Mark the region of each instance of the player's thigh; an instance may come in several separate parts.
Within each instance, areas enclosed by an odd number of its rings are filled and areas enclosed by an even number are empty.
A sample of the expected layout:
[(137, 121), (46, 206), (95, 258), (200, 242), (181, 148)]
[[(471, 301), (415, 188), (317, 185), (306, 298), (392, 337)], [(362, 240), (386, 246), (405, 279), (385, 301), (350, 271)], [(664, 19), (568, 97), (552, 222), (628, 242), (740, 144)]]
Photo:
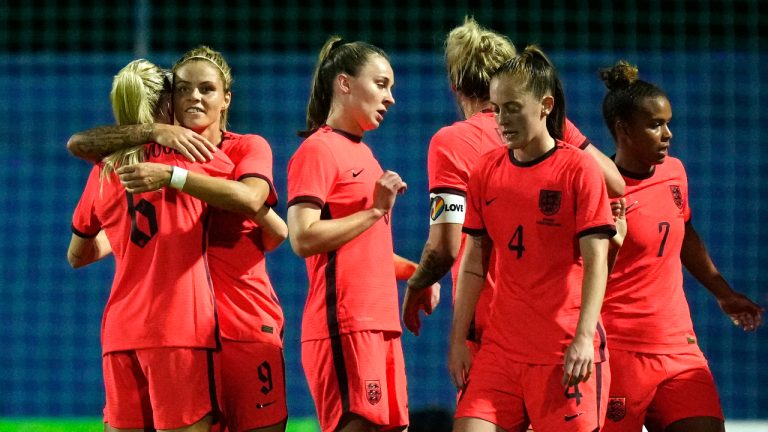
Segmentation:
[(611, 382), (607, 407), (605, 424), (602, 430), (608, 432), (636, 432), (641, 430), (649, 407), (655, 395), (658, 385), (667, 378), (667, 373), (659, 356), (654, 354), (648, 354), (616, 349), (611, 349), (610, 356)]
[(508, 431), (524, 431), (530, 422), (526, 412), (522, 384), (523, 364), (509, 361), (500, 353), (493, 349), (484, 348), (477, 355), (469, 372), (467, 384), (462, 391), (457, 406), (455, 416), (455, 427), (483, 430), (487, 430), (492, 425)]
[(566, 387), (562, 385), (563, 365), (528, 365), (522, 375), (525, 398), (525, 406), (534, 430), (545, 430), (592, 431), (601, 429), (605, 419), (605, 409), (607, 402), (611, 376), (608, 362), (594, 364), (594, 372), (587, 381)]
[(224, 340), (217, 358), (221, 383), (220, 387), (222, 404), (223, 418), (230, 431), (257, 430), (283, 430), (287, 417), (287, 410), (285, 384), (285, 368), (282, 348), (269, 343), (253, 342), (240, 342)]
[(722, 422), (724, 418), (719, 397), (714, 380), (705, 358), (699, 353), (686, 353), (662, 356), (665, 368), (668, 372), (668, 378), (659, 384), (654, 398), (647, 412), (647, 425), (657, 429), (664, 429), (673, 424), (685, 419), (702, 418), (701, 423), (707, 423), (707, 418), (713, 418)]
[(184, 348), (155, 348), (138, 350), (136, 354), (149, 383), (149, 391), (152, 408), (154, 427), (159, 430), (169, 430), (189, 428), (193, 430), (207, 430), (205, 424), (210, 427), (211, 420), (205, 421), (206, 417), (218, 414), (218, 405), (214, 373), (213, 352), (208, 349)]

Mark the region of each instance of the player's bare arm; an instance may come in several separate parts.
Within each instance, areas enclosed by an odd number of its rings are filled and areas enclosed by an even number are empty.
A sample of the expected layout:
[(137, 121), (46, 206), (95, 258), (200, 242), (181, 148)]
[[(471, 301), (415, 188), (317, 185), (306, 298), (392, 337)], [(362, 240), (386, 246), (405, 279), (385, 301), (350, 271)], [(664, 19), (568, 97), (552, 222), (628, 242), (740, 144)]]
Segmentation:
[(76, 133), (68, 139), (67, 148), (74, 156), (95, 162), (116, 151), (150, 142), (156, 142), (161, 145), (174, 149), (191, 161), (205, 162), (212, 159), (211, 153), (217, 151), (216, 147), (205, 138), (191, 130), (181, 126), (157, 123), (153, 124), (123, 125), (102, 126)]
[(485, 282), (492, 243), (487, 234), (477, 236), (469, 236), (459, 270), (454, 309), (454, 314), (450, 338), (450, 347), (448, 365), (452, 380), (457, 389), (463, 388), (466, 383), (467, 374), (471, 365), (471, 354), (466, 344), (466, 340), (475, 311), (476, 306)]
[(614, 162), (597, 148), (594, 145), (590, 144), (584, 150), (592, 156), (597, 162), (603, 174), (608, 192), (609, 198), (617, 198), (624, 195), (625, 186), (626, 186), (625, 182)]
[(609, 238), (604, 234), (592, 234), (579, 238), (579, 244), (584, 266), (582, 285), (582, 299), (579, 317), (573, 340), (565, 352), (564, 365), (564, 374), (562, 380), (563, 386), (571, 386), (588, 380), (592, 372), (594, 360), (594, 351), (593, 342), (605, 292), (608, 273), (607, 259)]
[(681, 251), (681, 261), (686, 268), (717, 300), (721, 308), (729, 317), (734, 324), (746, 331), (755, 331), (762, 323), (762, 315), (765, 309), (743, 294), (732, 289), (724, 277), (717, 268), (708, 252), (704, 243), (690, 221), (686, 225), (685, 234)]
[(445, 223), (445, 224), (430, 225), (429, 237), (423, 250), (419, 264), (414, 273), (408, 280), (408, 289), (419, 290), (424, 289), (439, 281), (445, 274), (449, 272), (455, 261), (459, 251), (461, 242), (461, 224)]

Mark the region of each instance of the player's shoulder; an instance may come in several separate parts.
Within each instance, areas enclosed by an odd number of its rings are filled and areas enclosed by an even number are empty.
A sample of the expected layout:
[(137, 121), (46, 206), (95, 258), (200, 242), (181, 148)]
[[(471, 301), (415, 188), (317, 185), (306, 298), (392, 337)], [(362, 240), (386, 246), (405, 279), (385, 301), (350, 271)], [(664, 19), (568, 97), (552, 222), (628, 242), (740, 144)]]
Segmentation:
[(669, 178), (674, 179), (686, 179), (687, 177), (686, 171), (684, 166), (681, 160), (671, 156), (667, 156), (662, 164), (656, 166), (657, 175), (662, 175)]
[(242, 134), (229, 131), (225, 131), (222, 137), (222, 144), (228, 143), (233, 145), (246, 146), (253, 146), (268, 145), (267, 140), (263, 137), (257, 134)]
[(496, 165), (505, 161), (509, 159), (509, 149), (505, 146), (501, 147), (495, 148), (487, 152), (480, 156), (478, 160), (477, 165), (480, 169), (484, 169), (490, 165)]

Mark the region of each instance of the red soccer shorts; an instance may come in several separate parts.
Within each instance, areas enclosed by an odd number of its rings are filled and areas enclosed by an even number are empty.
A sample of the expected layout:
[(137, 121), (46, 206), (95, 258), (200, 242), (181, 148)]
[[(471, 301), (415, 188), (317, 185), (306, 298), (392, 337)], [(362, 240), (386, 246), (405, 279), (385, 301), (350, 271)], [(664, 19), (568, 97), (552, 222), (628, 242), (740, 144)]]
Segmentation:
[(593, 431), (603, 425), (610, 381), (610, 373), (607, 362), (595, 364), (592, 375), (587, 382), (566, 388), (562, 386), (563, 365), (539, 365), (515, 362), (505, 358), (492, 347), (484, 345), (475, 358), (470, 371), (467, 385), (457, 406), (455, 418), (469, 417), (478, 418), (492, 423), (508, 431), (525, 431), (530, 423), (534, 430)]
[(302, 342), (302, 363), (316, 407), (321, 430), (325, 432), (335, 430), (344, 414), (353, 413), (384, 429), (404, 429), (408, 423), (407, 391), (405, 368), (399, 332), (362, 331), (325, 339)]
[(221, 398), (222, 420), (230, 432), (236, 432), (267, 427), (286, 421), (288, 415), (286, 401), (284, 356), (282, 348), (269, 343), (253, 342), (240, 342), (229, 340), (222, 340), (222, 349), (216, 356), (216, 364), (219, 369)]
[(214, 374), (213, 355), (210, 350), (183, 348), (152, 348), (103, 354), (103, 370), (106, 395), (106, 405), (104, 411), (104, 422), (115, 428), (141, 428), (172, 429), (192, 425), (207, 415), (218, 412)]
[(612, 378), (605, 431), (612, 432), (640, 430), (644, 423), (655, 429), (662, 430), (675, 421), (692, 417), (712, 417), (724, 419), (716, 387), (706, 360), (700, 351), (680, 354), (649, 354), (611, 349), (611, 360)]

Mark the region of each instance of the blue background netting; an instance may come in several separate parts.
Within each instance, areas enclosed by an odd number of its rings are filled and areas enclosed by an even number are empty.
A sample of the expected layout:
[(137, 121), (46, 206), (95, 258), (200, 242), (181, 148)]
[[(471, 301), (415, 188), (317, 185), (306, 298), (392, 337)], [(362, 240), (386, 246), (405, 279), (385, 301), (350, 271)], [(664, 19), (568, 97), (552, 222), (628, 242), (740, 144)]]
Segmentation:
[[(605, 91), (595, 72), (623, 57), (639, 66), (643, 77), (663, 86), (673, 104), (673, 154), (684, 161), (689, 175), (694, 221), (715, 260), (734, 287), (768, 305), (768, 232), (763, 221), (768, 214), (767, 152), (762, 128), (768, 121), (762, 102), (768, 97), (762, 78), (766, 76), (765, 30), (768, 17), (760, 1), (700, 1), (694, 13), (681, 1), (650, 1), (642, 8), (632, 5), (620, 12), (609, 7), (598, 11), (574, 10), (570, 2), (502, 9), (461, 1), (439, 8), (355, 7), (329, 12), (327, 7), (304, 10), (291, 0), (265, 6), (234, 1), (224, 13), (207, 3), (191, 1), (186, 9), (144, 0), (111, 8), (96, 2), (36, 2), (37, 7), (0, 3), (0, 112), (0, 185), (0, 347), (0, 416), (99, 416), (103, 401), (99, 340), (101, 314), (108, 293), (113, 267), (109, 260), (78, 271), (68, 268), (65, 257), (71, 214), (87, 177), (89, 164), (70, 157), (64, 146), (71, 133), (97, 125), (113, 123), (108, 98), (112, 76), (127, 62), (140, 55), (167, 66), (184, 51), (203, 41), (224, 52), (236, 76), (229, 129), (240, 133), (260, 133), (271, 143), (275, 157), (275, 182), (282, 200), (277, 210), (285, 215), (285, 164), (300, 142), (294, 131), (301, 129), (315, 53), (327, 35), (334, 32), (379, 43), (390, 52), (396, 76), (396, 103), (381, 128), (365, 136), (383, 167), (398, 171), (409, 184), (409, 192), (398, 200), (394, 214), (395, 248), (399, 254), (417, 260), (427, 233), (426, 151), (430, 137), (438, 128), (459, 119), (447, 82), (439, 49), (446, 31), (471, 12), (482, 23), (510, 35), (514, 41), (541, 41), (559, 68), (566, 87), (569, 117), (605, 152), (610, 153), (613, 145), (601, 119), (600, 104)], [(709, 358), (728, 418), (768, 418), (768, 329), (750, 335), (733, 328), (704, 288), (688, 277), (686, 289), (701, 346)], [(412, 407), (454, 405), (454, 395), (445, 366), (450, 313), (449, 284), (445, 279), (444, 302), (418, 338), (403, 336)], [(285, 245), (268, 256), (268, 269), (285, 309), (288, 326), (285, 333), (289, 407), (291, 416), (314, 416), (299, 357), (299, 326), (306, 290), (305, 265)]]

